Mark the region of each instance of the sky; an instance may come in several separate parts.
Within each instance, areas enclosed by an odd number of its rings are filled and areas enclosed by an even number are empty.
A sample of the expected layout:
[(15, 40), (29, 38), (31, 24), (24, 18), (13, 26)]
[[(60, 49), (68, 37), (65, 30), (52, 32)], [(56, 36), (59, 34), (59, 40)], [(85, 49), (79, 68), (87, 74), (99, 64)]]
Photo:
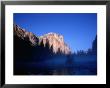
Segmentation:
[(14, 13), (13, 18), (14, 23), (28, 31), (33, 33), (37, 36), (41, 36), (50, 32), (59, 33), (57, 34), (63, 35), (65, 43), (69, 46), (72, 51), (73, 52), (77, 52), (79, 50), (83, 50), (85, 51), (92, 47), (92, 43), (95, 38), (95, 37), (97, 33), (97, 14), (95, 13)]

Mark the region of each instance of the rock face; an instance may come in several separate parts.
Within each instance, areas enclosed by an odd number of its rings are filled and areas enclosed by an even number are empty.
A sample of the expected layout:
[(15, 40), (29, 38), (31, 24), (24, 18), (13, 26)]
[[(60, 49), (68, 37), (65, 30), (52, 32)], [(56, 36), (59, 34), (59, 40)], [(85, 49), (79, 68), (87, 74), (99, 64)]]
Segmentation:
[(49, 46), (49, 48), (52, 48), (52, 51), (56, 54), (58, 52), (62, 53), (63, 54), (70, 54), (71, 53), (70, 49), (64, 41), (63, 36), (55, 33), (52, 33), (52, 32), (39, 37), (30, 32), (28, 32), (25, 30), (20, 28), (19, 26), (15, 25), (14, 26), (14, 35), (24, 40), (29, 42), (32, 46), (38, 46), (39, 45), (40, 46), (42, 42), (44, 47), (45, 47), (47, 43)]
[[(14, 25), (14, 75), (20, 75), (37, 74), (54, 74), (54, 70), (56, 74), (56, 70), (57, 72), (57, 74), (65, 74), (64, 71), (64, 69), (58, 68), (62, 70), (54, 69), (52, 67), (57, 65), (55, 65), (53, 64), (55, 59), (57, 63), (59, 61), (58, 65), (61, 65), (62, 68), (63, 66), (66, 62), (63, 62), (67, 60), (67, 63), (71, 58), (69, 57), (71, 53), (70, 49), (64, 41), (63, 36), (60, 35), (55, 33), (49, 33), (42, 36), (37, 36), (32, 33), (25, 30), (21, 28), (17, 25)], [(48, 64), (51, 64), (50, 67), (44, 63), (46, 61), (50, 63)], [(50, 61), (53, 60), (52, 62)], [(62, 60), (64, 61), (61, 61)], [(51, 68), (53, 69), (50, 69)]]
[(24, 29), (21, 29), (18, 25), (14, 25), (14, 35), (20, 38), (29, 42), (30, 42), (30, 44), (34, 46), (35, 45), (38, 43), (38, 37), (33, 34), (34, 33), (28, 32)]
[(60, 52), (64, 54), (70, 54), (71, 53), (70, 49), (64, 42), (63, 36), (55, 33), (50, 32), (52, 33), (45, 34), (45, 35), (40, 37), (39, 40), (39, 45), (42, 41), (45, 48), (46, 43), (49, 43), (49, 48), (52, 47), (54, 53)]

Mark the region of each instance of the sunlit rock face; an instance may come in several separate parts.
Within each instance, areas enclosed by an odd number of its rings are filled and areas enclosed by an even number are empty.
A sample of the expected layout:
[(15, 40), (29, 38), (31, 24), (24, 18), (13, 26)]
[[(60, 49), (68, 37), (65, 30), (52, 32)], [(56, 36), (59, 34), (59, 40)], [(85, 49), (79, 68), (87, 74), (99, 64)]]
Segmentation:
[(56, 33), (49, 33), (42, 36), (37, 36), (32, 33), (27, 31), (24, 29), (23, 29), (17, 25), (14, 25), (14, 73), (15, 75), (38, 74), (66, 74), (66, 70), (68, 70), (62, 67), (65, 67), (65, 63), (72, 62), (70, 56), (71, 56), (71, 52), (70, 49), (64, 41), (64, 40), (63, 36)]
[(63, 36), (56, 33), (51, 33), (53, 32), (46, 34), (40, 37), (39, 40), (39, 45), (42, 41), (45, 48), (46, 43), (50, 44), (49, 45), (49, 47), (52, 47), (54, 53), (60, 52), (64, 54), (70, 54), (71, 53), (70, 48), (66, 45), (68, 44), (65, 44)]
[(29, 42), (32, 46), (40, 46), (42, 42), (44, 47), (47, 45), (48, 45), (50, 49), (51, 47), (54, 54), (55, 52), (55, 54), (59, 52), (63, 54), (67, 54), (66, 55), (71, 53), (71, 50), (70, 49), (64, 41), (64, 40), (63, 36), (56, 33), (52, 33), (52, 32), (49, 33), (39, 37), (30, 32), (28, 32), (24, 29), (20, 28), (18, 25), (14, 25), (14, 35), (15, 35), (20, 38), (24, 40)]
[(30, 44), (34, 46), (35, 45), (37, 44), (39, 39), (38, 38), (38, 37), (33, 34), (34, 33), (29, 32), (24, 29), (20, 28), (18, 25), (14, 25), (14, 35), (19, 37), (20, 38), (29, 42), (30, 42)]

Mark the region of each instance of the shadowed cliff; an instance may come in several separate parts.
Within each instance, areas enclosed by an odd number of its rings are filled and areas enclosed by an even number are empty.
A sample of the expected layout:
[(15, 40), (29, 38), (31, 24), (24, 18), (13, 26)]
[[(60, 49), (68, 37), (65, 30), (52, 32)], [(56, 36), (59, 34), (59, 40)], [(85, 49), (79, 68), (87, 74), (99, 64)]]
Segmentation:
[[(14, 25), (14, 73), (15, 75), (19, 75), (38, 74), (66, 74), (66, 69), (61, 70), (62, 67), (64, 68), (64, 64), (70, 62), (71, 62), (71, 58), (70, 58), (71, 52), (70, 48), (68, 46), (64, 41), (64, 40), (63, 36), (55, 33), (49, 33), (42, 36), (37, 36), (30, 32), (28, 32), (24, 29), (20, 28), (18, 25)], [(59, 64), (61, 68), (57, 69), (56, 68), (52, 68), (52, 66), (55, 67), (54, 64), (51, 64), (51, 66), (46, 66), (44, 62), (48, 60), (55, 59), (55, 58), (60, 59), (65, 59), (65, 61), (63, 65)], [(70, 60), (69, 62), (69, 58), (70, 59)], [(51, 63), (53, 63), (52, 61)], [(40, 66), (39, 64), (40, 62)], [(31, 64), (33, 65), (30, 65)], [(49, 71), (50, 70), (52, 71)]]
[(72, 53), (68, 45), (65, 43), (64, 38), (62, 35), (55, 33), (51, 32), (41, 36), (38, 36), (30, 32), (29, 32), (22, 28), (17, 25), (14, 25), (14, 75), (96, 75), (97, 73), (97, 35), (95, 38), (92, 43), (92, 47), (90, 48), (86, 51), (81, 50), (76, 53)]

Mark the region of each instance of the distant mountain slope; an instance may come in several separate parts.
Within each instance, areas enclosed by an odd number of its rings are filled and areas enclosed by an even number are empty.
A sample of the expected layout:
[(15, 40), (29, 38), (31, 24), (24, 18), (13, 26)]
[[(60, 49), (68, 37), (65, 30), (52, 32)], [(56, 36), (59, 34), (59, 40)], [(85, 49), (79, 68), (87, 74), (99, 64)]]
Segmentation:
[(38, 40), (39, 40), (37, 36), (36, 37), (33, 33), (26, 31), (26, 30), (21, 28), (17, 25), (14, 25), (14, 36), (15, 36), (23, 40), (28, 41), (31, 45), (35, 46), (34, 45), (38, 44)]
[(14, 36), (18, 37), (18, 38), (28, 42), (31, 46), (41, 46), (41, 44), (42, 42), (44, 47), (45, 47), (47, 43), (48, 45), (48, 47), (53, 49), (51, 50), (55, 53), (60, 52), (63, 54), (70, 54), (71, 53), (70, 49), (64, 41), (63, 36), (56, 33), (51, 33), (53, 32), (43, 35), (44, 36), (39, 36), (39, 37), (30, 32), (28, 32), (25, 30), (21, 28), (17, 25), (14, 25)]
[[(44, 67), (41, 68), (41, 65), (40, 68), (39, 67), (37, 63), (41, 63), (42, 64), (43, 61), (53, 60), (55, 59), (59, 61), (64, 59), (65, 60), (69, 61), (70, 62), (71, 62), (69, 57), (70, 57), (71, 52), (70, 49), (64, 41), (63, 36), (60, 35), (55, 33), (49, 33), (42, 36), (37, 36), (30, 32), (26, 31), (26, 30), (21, 28), (17, 25), (14, 25), (14, 74), (17, 75), (21, 75), (25, 74), (24, 75), (28, 74), (29, 71), (29, 74), (40, 74), (41, 72), (45, 72), (44, 69), (45, 68), (46, 72), (48, 68), (44, 63)], [(32, 65), (32, 63), (35, 63), (35, 66)], [(44, 74), (49, 74), (51, 73), (41, 73)], [(53, 74), (53, 70), (52, 72), (51, 74)], [(63, 71), (62, 69), (61, 73)], [(61, 65), (63, 66), (62, 63)], [(57, 74), (59, 74), (58, 72)], [(63, 72), (62, 74), (64, 74)]]

